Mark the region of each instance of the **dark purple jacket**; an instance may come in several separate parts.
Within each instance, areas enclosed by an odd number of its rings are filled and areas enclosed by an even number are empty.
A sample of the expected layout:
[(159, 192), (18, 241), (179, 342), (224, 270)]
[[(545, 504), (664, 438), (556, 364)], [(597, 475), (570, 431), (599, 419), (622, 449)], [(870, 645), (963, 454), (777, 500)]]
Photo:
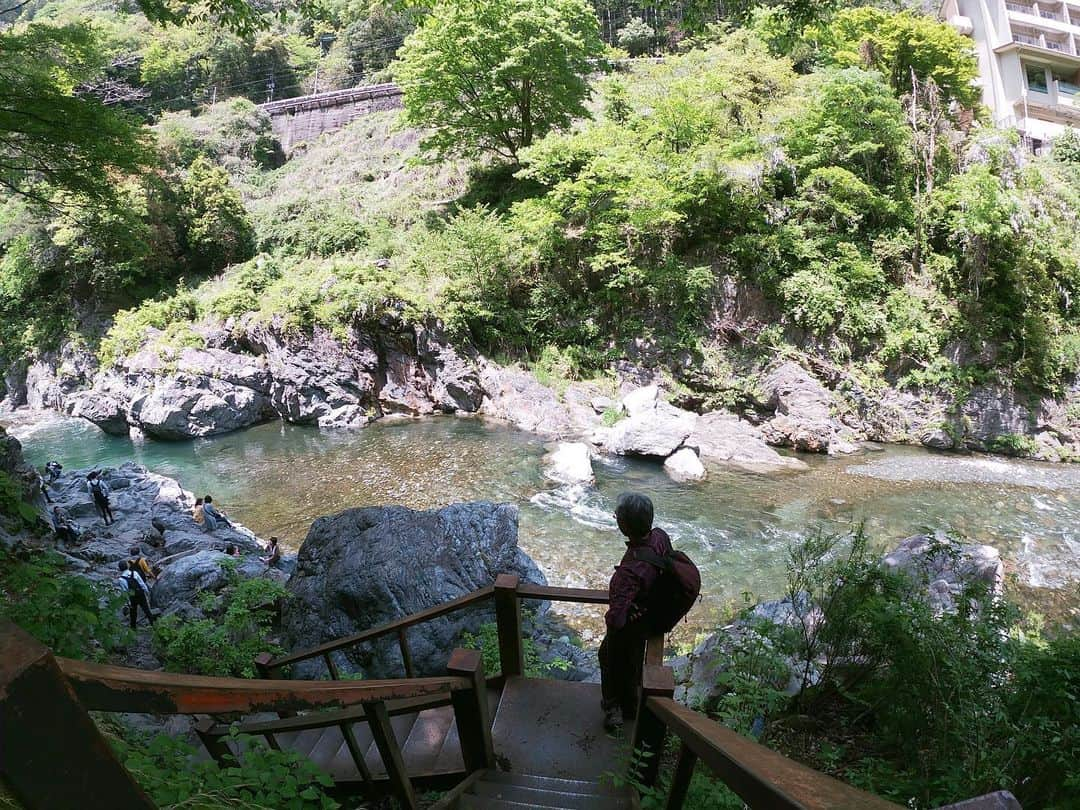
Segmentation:
[(636, 601), (640, 607), (643, 599), (660, 575), (659, 569), (652, 564), (634, 559), (635, 548), (647, 547), (660, 556), (666, 556), (673, 551), (669, 536), (662, 529), (654, 528), (642, 541), (626, 541), (627, 550), (616, 568), (609, 585), (609, 608), (605, 616), (607, 628), (616, 630), (621, 629), (631, 620), (632, 607)]

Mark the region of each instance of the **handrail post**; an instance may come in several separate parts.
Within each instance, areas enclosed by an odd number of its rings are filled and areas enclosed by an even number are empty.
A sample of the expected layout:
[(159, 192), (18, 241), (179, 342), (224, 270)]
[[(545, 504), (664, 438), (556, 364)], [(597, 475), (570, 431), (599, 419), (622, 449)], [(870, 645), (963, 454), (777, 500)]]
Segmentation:
[[(273, 657), (269, 652), (263, 652), (258, 654), (254, 660), (256, 670), (260, 678), (265, 679), (274, 679), (280, 677), (280, 667), (276, 667), (272, 665)], [(276, 712), (280, 718), (285, 719), (297, 716), (297, 712), (292, 710), (283, 710)]]
[(524, 675), (524, 660), (520, 600), (517, 593), (520, 578), (515, 574), (499, 574), (495, 581), (494, 594), (499, 646), (501, 673), (504, 678)]
[(451, 691), (451, 698), (465, 767), (468, 772), (496, 766), (491, 733), (491, 725), (488, 715), (486, 680), (484, 674), (481, 651), (457, 648), (453, 651), (448, 666), (448, 674), (469, 678), (472, 683), (471, 689)]
[(233, 757), (231, 751), (220, 735), (211, 733), (211, 729), (217, 724), (214, 718), (209, 716), (199, 716), (196, 721), (194, 729), (204, 747), (219, 766), (227, 765), (227, 760)]
[(392, 790), (402, 810), (415, 810), (419, 807), (406, 768), (398, 742), (395, 736), (386, 705), (383, 700), (363, 703), (370, 730), (385, 767)]
[(110, 805), (138, 810), (154, 810), (155, 805), (120, 762), (77, 697), (49, 649), (12, 623), (0, 621), (0, 753), (0, 781), (21, 805), (29, 810), (65, 810), (85, 807), (88, 797), (107, 797)]
[(680, 747), (675, 772), (672, 778), (670, 792), (664, 810), (681, 810), (688, 792), (697, 760), (696, 756), (685, 742)]
[(642, 686), (637, 718), (633, 731), (632, 750), (651, 753), (643, 763), (640, 779), (645, 786), (653, 786), (656, 782), (666, 736), (666, 725), (647, 708), (648, 697), (660, 697), (673, 698), (675, 688), (673, 670), (669, 667), (647, 663), (643, 668)]

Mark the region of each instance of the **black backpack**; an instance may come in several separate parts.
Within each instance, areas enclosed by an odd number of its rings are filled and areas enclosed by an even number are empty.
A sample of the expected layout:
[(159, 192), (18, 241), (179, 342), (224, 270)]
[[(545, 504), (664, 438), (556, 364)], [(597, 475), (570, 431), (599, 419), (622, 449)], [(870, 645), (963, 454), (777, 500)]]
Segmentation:
[(96, 496), (102, 496), (103, 494), (101, 487), (100, 480), (95, 479), (90, 482), (91, 492)]
[(648, 548), (637, 548), (634, 558), (659, 568), (661, 573), (646, 597), (646, 614), (654, 630), (665, 633), (669, 633), (689, 611), (700, 596), (701, 580), (699, 569), (684, 552), (674, 551), (663, 557)]

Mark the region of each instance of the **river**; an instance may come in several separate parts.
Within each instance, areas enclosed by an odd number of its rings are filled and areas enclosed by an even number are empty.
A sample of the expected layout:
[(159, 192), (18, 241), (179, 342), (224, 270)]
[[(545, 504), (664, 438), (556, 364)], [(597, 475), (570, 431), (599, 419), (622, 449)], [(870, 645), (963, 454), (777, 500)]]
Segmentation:
[(1052, 465), (991, 457), (936, 454), (919, 448), (893, 446), (847, 458), (804, 457), (811, 469), (777, 476), (714, 469), (707, 480), (689, 485), (672, 483), (657, 462), (605, 456), (594, 463), (598, 485), (588, 490), (558, 487), (542, 475), (543, 439), (499, 423), (464, 416), (378, 422), (360, 431), (326, 431), (276, 422), (219, 437), (178, 443), (132, 440), (108, 436), (86, 421), (39, 416), (8, 418), (10, 431), (22, 441), (27, 459), (38, 467), (55, 458), (68, 469), (113, 465), (130, 460), (174, 478), (198, 494), (210, 493), (234, 517), (263, 537), (277, 533), (289, 548), (298, 548), (313, 518), (353, 506), (395, 503), (424, 509), (471, 498), (511, 502), (520, 507), (520, 543), (556, 585), (603, 588), (622, 547), (611, 513), (618, 494), (631, 488), (649, 493), (656, 505), (658, 522), (701, 566), (705, 599), (696, 624), (701, 626), (733, 600), (775, 596), (783, 592), (785, 552), (794, 539), (815, 527), (842, 532), (861, 522), (874, 545), (882, 550), (923, 529), (945, 529), (998, 548), (1017, 576), (1016, 586), (1030, 602), (1067, 604), (1066, 613), (1074, 615), (1080, 571), (1080, 465)]

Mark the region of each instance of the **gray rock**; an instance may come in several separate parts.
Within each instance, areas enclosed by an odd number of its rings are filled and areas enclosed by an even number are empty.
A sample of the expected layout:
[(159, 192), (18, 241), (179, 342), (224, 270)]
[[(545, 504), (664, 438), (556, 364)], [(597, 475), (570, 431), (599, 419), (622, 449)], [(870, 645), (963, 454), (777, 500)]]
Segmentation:
[[(451, 505), (440, 510), (416, 511), (397, 506), (353, 509), (315, 520), (299, 552), (296, 568), (287, 586), (294, 597), (287, 602), (283, 618), (285, 643), (292, 649), (304, 649), (429, 608), (491, 584), (498, 573), (516, 572), (529, 582), (545, 582), (537, 566), (517, 547), (517, 510), (514, 506), (480, 502)], [(474, 632), (494, 615), (490, 605), (455, 613), (427, 623), (408, 635), (416, 672), (430, 674), (444, 672), (448, 652), (463, 631)], [(396, 636), (346, 651), (347, 663), (373, 677), (399, 677), (403, 671)], [(317, 667), (305, 674), (322, 674)]]
[(924, 446), (932, 449), (947, 450), (952, 449), (955, 445), (953, 438), (947, 431), (939, 427), (937, 428), (930, 428), (923, 432), (920, 438), (920, 443)]
[(978, 449), (982, 449), (995, 438), (1005, 435), (1029, 435), (1034, 432), (1035, 415), (1026, 403), (1019, 401), (1015, 391), (1009, 388), (998, 386), (982, 386), (972, 390), (964, 402), (961, 412), (966, 442)]
[(258, 423), (272, 415), (268, 399), (255, 390), (211, 377), (203, 377), (182, 373), (156, 379), (150, 391), (131, 402), (129, 416), (147, 435), (164, 439), (180, 439), (213, 435), (238, 429)]
[(604, 446), (608, 451), (621, 455), (628, 454), (666, 458), (676, 451), (692, 433), (696, 425), (697, 415), (658, 401), (653, 409), (641, 411), (618, 422), (609, 430), (604, 438)]
[(664, 469), (673, 480), (681, 482), (701, 480), (706, 477), (706, 471), (699, 458), (696, 451), (688, 447), (682, 447), (664, 461)]
[(646, 412), (654, 410), (660, 401), (659, 394), (659, 389), (657, 385), (650, 385), (633, 390), (624, 397), (621, 402), (622, 408), (630, 417)]
[(91, 391), (76, 397), (73, 404), (72, 415), (86, 419), (94, 423), (105, 432), (112, 435), (128, 435), (129, 428), (126, 412), (122, 404), (114, 397), (106, 393), (97, 391)]
[(593, 484), (595, 480), (589, 449), (586, 444), (578, 442), (573, 443), (562, 442), (544, 458), (544, 475), (550, 479), (563, 484)]
[(479, 413), (506, 421), (522, 429), (553, 439), (568, 438), (586, 433), (602, 423), (591, 407), (583, 404), (570, 404), (560, 401), (555, 392), (543, 385), (529, 372), (515, 368), (505, 368), (486, 362), (479, 373), (485, 395)]
[(908, 574), (927, 587), (929, 603), (937, 613), (951, 612), (956, 609), (955, 600), (967, 586), (981, 584), (993, 595), (1001, 595), (1004, 585), (1004, 567), (998, 551), (987, 545), (957, 543), (943, 534), (935, 536), (923, 534), (907, 538), (884, 557), (883, 564), (887, 569)]
[(832, 401), (831, 394), (823, 385), (798, 364), (788, 360), (770, 371), (765, 380), (764, 387), (769, 398), (769, 405), (775, 409), (776, 415), (763, 428), (765, 436), (770, 443), (793, 447), (799, 450), (810, 452), (827, 452), (838, 429), (831, 412)]
[(200, 593), (217, 593), (229, 584), (229, 576), (225, 565), (231, 558), (221, 552), (205, 550), (180, 558), (164, 569), (152, 589), (152, 599), (154, 606), (161, 608), (172, 605), (193, 604)]
[(798, 459), (782, 456), (765, 442), (760, 430), (732, 414), (718, 411), (704, 414), (697, 420), (693, 431), (686, 441), (686, 446), (696, 448), (703, 461), (730, 465), (755, 471), (796, 470), (807, 469), (807, 465)]

